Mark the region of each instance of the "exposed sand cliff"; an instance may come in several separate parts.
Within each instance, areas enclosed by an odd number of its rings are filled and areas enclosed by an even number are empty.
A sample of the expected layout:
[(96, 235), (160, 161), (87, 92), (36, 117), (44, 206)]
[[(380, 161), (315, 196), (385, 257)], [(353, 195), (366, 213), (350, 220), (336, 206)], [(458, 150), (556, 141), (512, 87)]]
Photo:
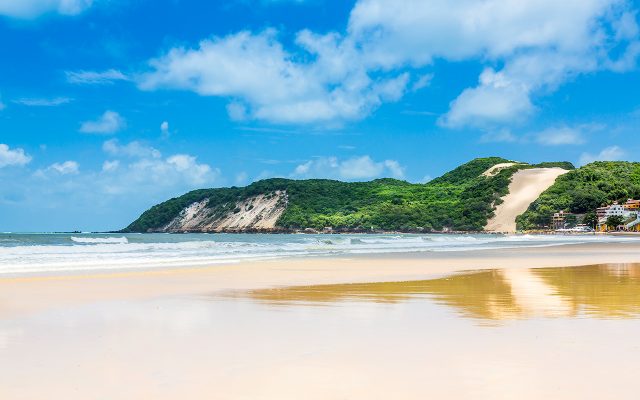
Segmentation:
[(237, 203), (227, 211), (221, 214), (212, 209), (207, 207), (208, 199), (193, 203), (180, 212), (178, 216), (168, 224), (162, 228), (162, 232), (173, 232), (196, 231), (206, 232), (237, 231), (268, 231), (276, 229), (276, 223), (286, 208), (287, 200), (286, 192), (277, 191), (273, 193), (257, 195)]
[(560, 168), (535, 168), (522, 170), (515, 173), (509, 186), (509, 192), (506, 196), (502, 198), (503, 202), (496, 208), (494, 217), (489, 220), (485, 228), (486, 231), (511, 233), (516, 231), (516, 218), (527, 210), (530, 204), (536, 200), (542, 193), (552, 185), (558, 177), (570, 171)]

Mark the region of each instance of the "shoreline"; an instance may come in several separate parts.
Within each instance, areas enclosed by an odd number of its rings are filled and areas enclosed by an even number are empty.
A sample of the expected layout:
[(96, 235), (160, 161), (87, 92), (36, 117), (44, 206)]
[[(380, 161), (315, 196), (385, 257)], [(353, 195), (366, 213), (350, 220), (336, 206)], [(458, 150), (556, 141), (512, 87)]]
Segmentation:
[(625, 243), (604, 243), (570, 244), (558, 246), (420, 253), (395, 253), (391, 254), (307, 257), (219, 264), (204, 267), (147, 269), (132, 271), (92, 271), (5, 277), (0, 277), (0, 316), (14, 316), (43, 310), (54, 307), (62, 307), (110, 300), (131, 301), (170, 296), (195, 296), (215, 293), (291, 286), (310, 285), (412, 281), (425, 280), (466, 271), (496, 269), (568, 267), (601, 264), (625, 264), (640, 263), (640, 241)]

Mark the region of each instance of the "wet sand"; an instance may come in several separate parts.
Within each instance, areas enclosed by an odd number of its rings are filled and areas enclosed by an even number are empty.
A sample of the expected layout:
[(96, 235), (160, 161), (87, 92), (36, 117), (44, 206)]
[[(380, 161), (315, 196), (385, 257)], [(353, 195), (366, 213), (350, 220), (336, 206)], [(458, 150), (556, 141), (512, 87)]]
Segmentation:
[(548, 247), (534, 247), (515, 249), (412, 253), (369, 256), (365, 255), (348, 257), (324, 257), (297, 259), (285, 259), (222, 265), (208, 267), (130, 271), (78, 274), (0, 276), (0, 318), (41, 311), (50, 308), (108, 300), (139, 300), (171, 295), (188, 295), (238, 289), (246, 290), (282, 286), (309, 285), (340, 283), (384, 282), (418, 280), (442, 276), (458, 271), (499, 268), (505, 269), (518, 268), (559, 267), (611, 263), (640, 263), (640, 240), (626, 243), (582, 244)]
[(0, 278), (0, 398), (5, 399), (213, 399), (342, 399), (507, 398), (538, 399), (543, 397), (568, 399), (635, 398), (636, 379), (640, 371), (640, 347), (633, 334), (640, 331), (640, 264), (640, 243), (587, 245), (511, 250), (393, 255), (388, 257), (326, 258), (270, 261), (192, 269), (103, 274)]

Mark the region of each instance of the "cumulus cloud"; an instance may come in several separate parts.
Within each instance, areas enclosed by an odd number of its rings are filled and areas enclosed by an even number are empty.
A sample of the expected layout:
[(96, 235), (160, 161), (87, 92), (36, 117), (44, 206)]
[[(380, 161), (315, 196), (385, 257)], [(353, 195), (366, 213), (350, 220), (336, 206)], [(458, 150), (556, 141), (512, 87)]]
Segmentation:
[(102, 71), (88, 71), (84, 70), (74, 71), (66, 71), (65, 74), (68, 82), (73, 84), (90, 85), (105, 85), (112, 84), (118, 81), (129, 81), (130, 77), (118, 70), (112, 69)]
[(120, 116), (117, 112), (111, 111), (107, 111), (96, 120), (82, 122), (79, 132), (97, 134), (112, 134), (118, 132), (126, 126), (126, 122), (124, 118)]
[(469, 124), (482, 125), (486, 123), (502, 123), (509, 122), (515, 119), (524, 119), (533, 112), (534, 107), (529, 98), (530, 91), (524, 84), (515, 84), (507, 79), (503, 73), (497, 73), (489, 68), (480, 75), (480, 83), (478, 87), (465, 89), (450, 105), (450, 111), (438, 120), (439, 124), (454, 128)]
[(25, 153), (25, 152), (22, 148), (18, 148), (12, 149), (6, 144), (0, 143), (0, 168), (11, 166), (22, 166), (28, 164), (32, 159), (32, 157)]
[(36, 179), (46, 178), (46, 181), (56, 183), (55, 191), (68, 190), (72, 192), (80, 191), (90, 196), (118, 196), (144, 192), (146, 196), (157, 196), (156, 201), (196, 188), (209, 186), (215, 183), (221, 176), (221, 171), (205, 163), (198, 162), (197, 157), (187, 154), (175, 154), (165, 157), (157, 150), (137, 142), (132, 142), (121, 145), (115, 140), (104, 142), (103, 151), (111, 158), (104, 161), (100, 170), (81, 172), (78, 162), (68, 161), (53, 164), (44, 169), (37, 170), (33, 175)]
[(396, 160), (387, 160), (376, 162), (369, 155), (368, 155), (341, 160), (336, 157), (319, 157), (299, 165), (293, 171), (292, 176), (299, 178), (326, 178), (352, 180), (367, 179), (376, 178), (385, 175), (400, 179), (404, 178), (404, 169)]
[(301, 52), (316, 60), (308, 63), (297, 61), (296, 56), (286, 51), (280, 43), (274, 30), (267, 30), (257, 34), (245, 31), (224, 37), (217, 37), (201, 41), (197, 48), (174, 48), (160, 58), (150, 61), (151, 71), (141, 76), (139, 84), (142, 89), (151, 90), (162, 88), (189, 90), (207, 96), (222, 96), (232, 99), (228, 107), (229, 115), (236, 120), (250, 118), (279, 123), (303, 123), (352, 120), (364, 117), (383, 102), (398, 100), (405, 92), (410, 76), (403, 73), (372, 79), (357, 61), (356, 50), (336, 34), (320, 36), (304, 30), (297, 35), (296, 42)]
[(47, 13), (57, 13), (63, 15), (77, 15), (89, 8), (95, 2), (92, 0), (0, 0), (0, 15), (4, 15), (10, 17), (27, 19), (34, 18)]
[(535, 141), (540, 144), (548, 146), (573, 145), (581, 144), (585, 142), (582, 132), (579, 129), (567, 127), (555, 127), (546, 129), (536, 134), (535, 135)]
[[(221, 96), (229, 99), (228, 113), (235, 120), (258, 119), (279, 123), (310, 123), (353, 120), (367, 116), (383, 103), (397, 100), (410, 90), (418, 90), (427, 86), (432, 76), (423, 70), (436, 59), (451, 61), (477, 60), (487, 65), (475, 87), (467, 88), (451, 103), (449, 112), (439, 120), (440, 124), (452, 128), (474, 125), (503, 124), (525, 119), (535, 111), (534, 96), (552, 91), (575, 75), (604, 69), (623, 70), (635, 65), (640, 52), (639, 31), (635, 11), (626, 0), (459, 0), (409, 0), (398, 2), (383, 0), (358, 0), (351, 12), (345, 33), (317, 34), (308, 30), (297, 32), (293, 46), (285, 48), (274, 29), (256, 33), (245, 31), (226, 36), (206, 39), (194, 47), (176, 47), (150, 62), (150, 70), (139, 78), (138, 85), (145, 90), (168, 88), (193, 91), (205, 96)], [(422, 75), (418, 77), (410, 76), (419, 69)]]
[[(210, 187), (222, 182), (220, 170), (198, 160), (193, 154), (172, 154), (165, 156), (156, 151), (139, 152), (140, 156), (133, 156), (120, 152), (115, 156), (105, 150), (106, 160), (94, 170), (87, 167), (82, 168), (74, 161), (58, 162), (33, 172), (26, 168), (12, 171), (10, 179), (5, 179), (0, 187), (0, 203), (11, 203), (12, 209), (21, 216), (36, 216), (47, 222), (47, 226), (37, 228), (55, 230), (94, 229), (109, 230), (122, 228), (154, 204), (179, 195), (193, 189)], [(126, 143), (117, 145), (117, 149), (131, 149), (139, 146)], [(0, 144), (0, 162), (3, 162), (4, 147)], [(96, 213), (102, 216), (95, 227)]]
[(103, 143), (103, 151), (113, 157), (119, 157), (132, 159), (126, 163), (122, 160), (115, 160), (105, 161), (102, 169), (103, 175), (96, 179), (102, 183), (102, 187), (107, 193), (116, 194), (134, 191), (144, 188), (153, 192), (163, 189), (182, 187), (191, 188), (212, 184), (221, 176), (221, 171), (206, 164), (197, 162), (197, 157), (187, 154), (175, 154), (164, 158), (159, 150), (136, 141), (121, 145), (115, 139)]
[[(527, 117), (536, 109), (531, 100), (535, 95), (551, 92), (568, 80), (577, 75), (605, 69), (620, 71), (635, 65), (640, 51), (636, 20), (623, 10), (629, 5), (623, 0), (591, 0), (583, 1), (572, 0), (563, 2), (543, 1), (498, 1), (474, 2), (476, 6), (468, 8), (469, 14), (459, 13), (461, 19), (470, 18), (467, 28), (476, 35), (476, 56), (483, 57), (503, 63), (503, 67), (497, 71), (489, 68), (482, 73), (476, 87), (466, 89), (451, 103), (449, 113), (440, 120), (441, 124), (453, 128), (471, 125), (495, 124), (517, 122)], [(617, 30), (626, 32), (619, 35), (614, 27), (622, 21), (624, 26)], [(489, 21), (493, 26), (483, 26), (483, 21)], [(462, 1), (455, 4), (469, 6), (468, 2)], [(617, 58), (612, 55), (620, 52), (616, 48), (623, 49)]]
[(596, 161), (615, 161), (622, 160), (626, 156), (626, 152), (618, 146), (613, 146), (607, 147), (602, 150), (597, 154), (583, 153), (580, 157), (580, 164), (583, 165)]
[(55, 163), (49, 166), (46, 170), (55, 172), (64, 175), (79, 174), (79, 164), (75, 161), (70, 160), (60, 163)]

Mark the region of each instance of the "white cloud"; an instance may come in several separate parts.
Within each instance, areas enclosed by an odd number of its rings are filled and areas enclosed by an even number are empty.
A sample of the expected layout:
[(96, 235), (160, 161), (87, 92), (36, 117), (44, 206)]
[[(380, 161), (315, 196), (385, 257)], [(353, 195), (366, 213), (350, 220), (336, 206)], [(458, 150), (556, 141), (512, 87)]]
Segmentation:
[(626, 152), (618, 146), (611, 146), (606, 148), (605, 148), (597, 154), (583, 153), (580, 157), (580, 164), (583, 165), (596, 161), (615, 161), (622, 160), (626, 156)]
[(516, 118), (523, 119), (533, 112), (534, 108), (529, 98), (530, 91), (525, 85), (515, 84), (507, 79), (503, 73), (497, 73), (491, 69), (485, 69), (480, 77), (480, 83), (478, 87), (465, 89), (450, 105), (450, 112), (438, 120), (441, 125), (454, 128), (469, 124), (500, 123), (508, 122)]
[(3, 15), (16, 18), (23, 18), (27, 19), (34, 18), (47, 13), (58, 13), (62, 15), (77, 15), (89, 8), (93, 4), (93, 0), (0, 0), (0, 15)]
[(0, 99), (0, 111), (4, 110), (6, 107), (6, 106)]
[(168, 121), (163, 121), (160, 126), (160, 129), (162, 137), (165, 138), (169, 137), (170, 134), (169, 129), (169, 125)]
[[(535, 95), (548, 93), (576, 75), (606, 69), (621, 71), (635, 65), (640, 54), (640, 46), (635, 18), (624, 11), (628, 4), (622, 0), (520, 1), (490, 1), (476, 3), (478, 10), (470, 6), (468, 14), (460, 13), (460, 19), (469, 18), (465, 23), (477, 36), (476, 56), (504, 63), (500, 70), (487, 69), (483, 72), (476, 87), (468, 88), (451, 103), (449, 113), (439, 121), (444, 125), (453, 128), (471, 125), (497, 124), (518, 122), (537, 110), (531, 100)], [(612, 25), (623, 25), (616, 32), (612, 33)], [(468, 2), (462, 1), (455, 4), (469, 6)], [(493, 26), (483, 26), (483, 21), (490, 22)], [(622, 53), (616, 58), (612, 58), (615, 53)]]
[[(177, 172), (186, 173), (184, 176), (194, 184), (203, 184), (208, 181), (213, 172), (210, 166), (206, 164), (198, 164), (196, 157), (186, 154), (179, 154), (168, 157), (166, 160), (167, 164), (174, 167)], [(219, 171), (213, 175), (219, 175)]]
[(303, 123), (352, 120), (364, 117), (383, 102), (398, 100), (403, 94), (409, 81), (409, 74), (395, 74), (384, 78), (372, 79), (356, 59), (358, 55), (351, 45), (336, 34), (320, 36), (305, 30), (297, 34), (296, 42), (302, 53), (315, 60), (309, 63), (298, 61), (295, 55), (285, 51), (274, 30), (268, 30), (258, 34), (243, 31), (223, 38), (218, 37), (201, 41), (197, 49), (173, 48), (165, 55), (149, 62), (153, 70), (140, 78), (139, 84), (142, 89), (151, 90), (162, 88), (189, 90), (205, 96), (222, 96), (232, 99), (227, 110), (235, 121), (250, 118), (279, 123)]
[(375, 178), (385, 175), (400, 179), (404, 178), (404, 169), (396, 160), (386, 160), (378, 162), (372, 160), (370, 156), (366, 156), (357, 157), (341, 160), (336, 157), (320, 157), (299, 165), (293, 171), (292, 176), (299, 178), (325, 178), (354, 180)]
[(66, 71), (65, 74), (68, 82), (73, 84), (96, 85), (103, 85), (112, 84), (118, 81), (128, 81), (131, 79), (119, 70), (110, 69), (103, 71), (88, 71), (84, 70), (76, 71)]
[(86, 121), (81, 124), (80, 131), (84, 133), (105, 134), (112, 134), (117, 132), (126, 126), (126, 121), (117, 112), (111, 111), (107, 111), (95, 121)]
[(75, 161), (70, 160), (60, 163), (55, 163), (51, 165), (47, 168), (47, 171), (53, 171), (62, 175), (66, 175), (77, 174), (79, 173), (79, 164)]
[(8, 166), (22, 166), (28, 164), (32, 159), (32, 157), (25, 153), (25, 151), (21, 148), (11, 149), (8, 145), (0, 143), (0, 168)]
[(555, 127), (546, 129), (534, 135), (536, 142), (543, 145), (549, 146), (572, 145), (583, 144), (585, 140), (582, 133), (579, 129), (567, 127)]
[(104, 171), (109, 173), (100, 177), (101, 189), (110, 194), (118, 194), (134, 192), (141, 190), (147, 190), (153, 193), (163, 189), (174, 188), (181, 188), (188, 189), (210, 185), (217, 181), (221, 175), (220, 170), (203, 163), (198, 163), (196, 157), (186, 154), (178, 154), (163, 158), (144, 158), (138, 159), (126, 165), (120, 165), (116, 171)]
[(508, 57), (520, 50), (535, 48), (584, 49), (600, 38), (594, 36), (594, 30), (598, 29), (598, 18), (609, 16), (615, 6), (623, 7), (625, 2), (621, 0), (567, 0), (560, 2), (553, 0), (461, 0), (454, 2), (446, 0), (408, 0), (400, 2), (392, 2), (384, 0), (359, 0), (352, 11), (349, 23), (349, 33), (362, 42), (370, 63), (384, 66), (388, 68), (406, 64), (421, 65), (428, 64), (435, 58), (443, 58), (451, 60), (461, 60), (481, 56), (493, 59)]
[(105, 172), (112, 172), (116, 171), (119, 167), (120, 165), (120, 161), (118, 160), (107, 160), (103, 162), (102, 171)]
[[(272, 29), (257, 34), (245, 31), (223, 37), (215, 37), (201, 41), (196, 48), (173, 47), (162, 57), (150, 61), (151, 70), (139, 78), (138, 85), (147, 90), (166, 88), (188, 90), (207, 96), (221, 96), (229, 99), (228, 113), (235, 120), (258, 119), (279, 123), (311, 123), (355, 120), (367, 116), (384, 102), (397, 101), (410, 89), (417, 90), (428, 85), (431, 75), (423, 70), (436, 59), (451, 61), (477, 60), (487, 66), (481, 75), (477, 86), (464, 90), (451, 104), (449, 113), (439, 120), (442, 125), (454, 128), (472, 125), (503, 124), (525, 119), (536, 110), (534, 96), (551, 92), (575, 75), (604, 69), (617, 70), (629, 69), (640, 55), (640, 43), (635, 11), (626, 0), (458, 0), (409, 0), (398, 2), (383, 0), (359, 0), (353, 8), (345, 34), (332, 32), (322, 35), (306, 30), (297, 33), (293, 47), (286, 49)], [(419, 70), (423, 76), (413, 79), (407, 72)]]
[(413, 91), (417, 91), (430, 85), (434, 77), (434, 74), (426, 74), (421, 76), (412, 84), (411, 89)]
[[(165, 157), (156, 150), (141, 152), (136, 156), (125, 153), (141, 146), (129, 143), (120, 145), (116, 143), (116, 155), (108, 154), (101, 167), (94, 169), (81, 168), (75, 161), (59, 162), (33, 172), (25, 168), (14, 171), (0, 184), (0, 203), (10, 204), (15, 212), (7, 223), (21, 223), (16, 215), (33, 217), (48, 224), (37, 229), (59, 230), (90, 229), (110, 230), (124, 227), (152, 205), (183, 194), (192, 189), (211, 187), (222, 182), (220, 170), (198, 160), (195, 156), (187, 154), (173, 154)], [(2, 160), (4, 147), (0, 145), (0, 160)]]
[[(164, 158), (159, 150), (136, 141), (121, 145), (115, 138), (103, 143), (103, 150), (112, 157), (134, 159), (127, 164), (120, 160), (104, 161), (102, 172), (107, 174), (100, 179), (107, 180), (108, 193), (114, 194), (131, 191), (138, 187), (147, 187), (158, 184), (160, 188), (176, 187), (180, 186), (190, 188), (213, 183), (221, 176), (220, 170), (203, 163), (197, 163), (197, 157), (187, 154), (175, 154)], [(156, 189), (148, 188), (152, 191)]]
[(40, 107), (50, 107), (62, 105), (67, 104), (73, 100), (66, 97), (57, 97), (49, 99), (45, 98), (23, 98), (15, 100), (12, 102), (19, 104), (27, 106)]
[(160, 158), (161, 154), (160, 151), (150, 146), (144, 144), (138, 141), (132, 141), (125, 145), (121, 145), (117, 139), (111, 139), (103, 143), (102, 149), (108, 154), (112, 156), (140, 158)]

